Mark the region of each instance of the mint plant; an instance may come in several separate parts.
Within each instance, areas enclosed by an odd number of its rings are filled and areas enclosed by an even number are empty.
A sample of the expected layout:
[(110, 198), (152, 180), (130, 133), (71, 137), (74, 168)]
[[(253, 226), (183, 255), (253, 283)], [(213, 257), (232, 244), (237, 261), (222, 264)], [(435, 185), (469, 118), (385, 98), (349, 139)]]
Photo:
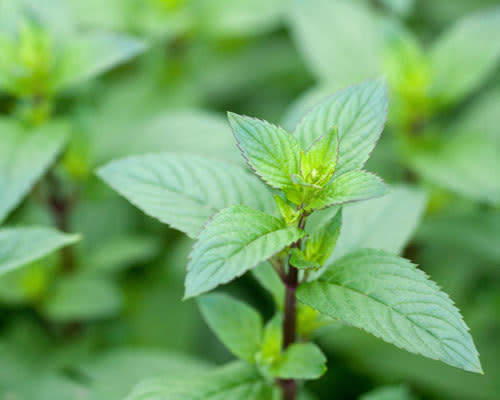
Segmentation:
[[(338, 92), (312, 109), (291, 133), (266, 121), (229, 113), (228, 118), (238, 145), (253, 174), (241, 167), (215, 159), (165, 153), (131, 157), (113, 162), (101, 168), (98, 173), (107, 183), (145, 212), (196, 239), (190, 255), (185, 283), (185, 299), (197, 297), (203, 317), (225, 346), (240, 360), (205, 374), (174, 381), (156, 379), (139, 384), (128, 400), (160, 398), (171, 399), (270, 399), (281, 395), (284, 400), (296, 399), (303, 394), (303, 381), (320, 378), (326, 370), (326, 359), (321, 350), (311, 339), (318, 329), (336, 322), (355, 326), (399, 347), (471, 372), (482, 373), (477, 351), (460, 313), (446, 294), (409, 260), (382, 250), (368, 248), (351, 251), (331, 261), (342, 226), (343, 205), (382, 196), (389, 190), (380, 178), (362, 169), (382, 132), (388, 109), (387, 86), (381, 79), (360, 83)], [(265, 324), (259, 312), (243, 302), (225, 294), (208, 292), (241, 276), (250, 269), (276, 301), (276, 313)]]

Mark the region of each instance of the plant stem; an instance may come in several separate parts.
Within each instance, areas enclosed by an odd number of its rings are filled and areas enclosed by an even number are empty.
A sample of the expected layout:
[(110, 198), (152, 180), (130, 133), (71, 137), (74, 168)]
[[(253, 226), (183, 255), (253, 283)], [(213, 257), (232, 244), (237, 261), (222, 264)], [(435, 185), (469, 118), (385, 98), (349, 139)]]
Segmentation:
[[(298, 274), (298, 270), (288, 262), (288, 271), (283, 280), (286, 289), (285, 292), (284, 317), (283, 324), (283, 350), (286, 350), (289, 346), (295, 342), (296, 338), (297, 300), (296, 302), (296, 290), (299, 284)], [(297, 384), (295, 380), (291, 379), (288, 379), (279, 381), (283, 394), (283, 400), (295, 400), (297, 392)], [(304, 229), (305, 225), (305, 214), (300, 220), (298, 225), (300, 229)], [(295, 248), (301, 248), (301, 240), (299, 240), (290, 247)]]
[[(62, 193), (59, 180), (53, 171), (49, 171), (47, 178), (50, 188), (50, 192), (48, 198), (48, 205), (57, 228), (62, 231), (68, 233), (70, 232), (69, 221), (73, 201)], [(61, 268), (63, 272), (68, 273), (75, 271), (75, 259), (72, 246), (66, 246), (61, 249)]]
[(290, 265), (289, 266), (289, 270), (287, 274), (285, 283), (286, 287), (285, 296), (285, 305), (283, 325), (283, 349), (285, 349), (295, 341), (296, 333), (295, 324), (296, 326), (296, 289), (298, 285), (298, 270)]
[[(283, 326), (283, 350), (295, 342), (296, 336), (296, 289), (298, 285), (298, 270), (289, 264), (289, 269), (287, 274), (285, 277), (285, 285), (286, 289), (285, 294), (285, 304)], [(297, 389), (296, 381), (292, 379), (287, 379), (279, 381), (283, 394), (283, 400), (295, 400)]]
[(283, 395), (283, 400), (294, 400), (296, 399), (297, 389), (296, 381), (292, 379), (288, 379), (286, 380), (280, 380), (280, 384), (282, 389)]

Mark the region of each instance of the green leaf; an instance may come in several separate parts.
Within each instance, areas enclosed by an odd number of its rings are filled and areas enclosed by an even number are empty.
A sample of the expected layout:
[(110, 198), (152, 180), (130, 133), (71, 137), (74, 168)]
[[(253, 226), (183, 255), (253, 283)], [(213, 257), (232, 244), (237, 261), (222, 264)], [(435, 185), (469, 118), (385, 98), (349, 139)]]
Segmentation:
[(23, 198), (31, 189), (34, 184), (47, 170), (63, 147), (67, 136), (67, 125), (59, 123), (52, 123), (43, 125), (32, 130), (26, 130), (18, 123), (11, 120), (0, 119), (0, 128), (0, 222), (2, 222), (8, 214)]
[(332, 217), (323, 222), (322, 226), (317, 226), (309, 236), (305, 248), (305, 258), (320, 265), (324, 264), (330, 256), (335, 247), (341, 230), (342, 220), (342, 213), (338, 210)]
[(99, 273), (113, 273), (121, 271), (128, 267), (150, 261), (159, 253), (162, 247), (160, 241), (156, 238), (143, 235), (124, 235), (110, 238), (102, 243), (86, 255), (87, 259), (86, 262), (88, 270)]
[(383, 65), (391, 92), (391, 107), (389, 113), (389, 119), (396, 129), (409, 130), (411, 124), (421, 120), (427, 120), (433, 108), (433, 104), (429, 97), (429, 88), (431, 75), (428, 57), (416, 35), (411, 32), (399, 21), (392, 21), (386, 24), (384, 38)]
[(261, 350), (256, 356), (256, 359), (259, 365), (268, 367), (280, 358), (283, 342), (283, 320), (282, 313), (278, 313), (273, 316), (273, 318), (267, 322), (264, 329)]
[(274, 199), (278, 209), (281, 216), (288, 225), (292, 225), (296, 224), (302, 212), (295, 207), (291, 206), (288, 202), (278, 195), (274, 195)]
[(277, 218), (241, 205), (236, 205), (222, 210), (213, 217), (202, 232), (190, 255), (185, 286), (186, 286), (185, 297), (192, 297), (212, 289), (221, 284), (226, 283), (243, 274), (248, 270), (256, 266), (284, 248), (304, 236), (305, 232), (295, 227), (287, 227), (285, 223)]
[[(135, 80), (120, 82), (107, 91), (99, 100), (98, 109), (91, 109), (83, 115), (90, 127), (96, 162), (100, 164), (127, 156), (163, 152), (197, 154), (241, 163), (241, 154), (234, 144), (234, 139), (231, 129), (227, 123), (227, 119), (214, 112), (198, 109), (169, 110), (172, 100), (158, 93), (156, 87), (150, 88), (154, 84)], [(99, 135), (103, 130), (107, 131), (106, 135)], [(141, 130), (141, 135), (137, 135), (137, 130)], [(176, 105), (179, 100), (175, 98)]]
[(90, 319), (99, 319), (111, 317), (119, 312), (122, 306), (122, 295), (119, 289), (114, 282), (108, 279), (96, 277), (80, 275), (73, 275), (61, 279), (57, 281), (49, 296), (41, 307), (41, 311), (48, 319), (56, 321), (80, 321)]
[(297, 294), (299, 300), (324, 314), (342, 321), (347, 324), (363, 329), (388, 342), (405, 349), (468, 371), (482, 373), (477, 351), (468, 330), (459, 312), (447, 295), (419, 269), (407, 260), (383, 251), (365, 249), (348, 255), (337, 262), (324, 273), (318, 281), (304, 284), (299, 287)]
[(194, 239), (208, 219), (220, 209), (236, 204), (243, 204), (270, 213), (275, 210), (273, 198), (264, 185), (255, 178), (236, 165), (218, 160), (191, 155), (182, 155), (167, 153), (130, 157), (109, 163), (98, 170), (98, 175), (112, 187), (131, 202), (147, 214), (184, 232)]
[[(344, 206), (342, 212), (342, 228), (330, 262), (360, 248), (372, 248), (384, 250), (391, 253), (400, 253), (406, 245), (424, 213), (427, 199), (425, 193), (420, 190), (401, 185), (392, 186), (389, 193), (382, 197), (354, 204)], [(328, 210), (319, 212), (325, 214)]]
[(315, 331), (319, 329), (327, 326), (331, 326), (335, 324), (340, 325), (339, 321), (334, 320), (322, 314), (308, 306), (302, 303), (299, 303), (297, 309), (297, 333), (302, 340), (308, 340)]
[(381, 2), (385, 8), (400, 17), (406, 18), (410, 16), (414, 11), (416, 4), (416, 0), (381, 0)]
[(289, 15), (293, 36), (311, 70), (319, 80), (334, 82), (337, 88), (358, 81), (376, 76), (381, 73), (380, 58), (380, 51), (382, 34), (379, 19), (370, 7), (365, 7), (362, 3), (345, 0), (311, 0), (306, 2), (299, 0), (295, 0), (291, 2)]
[(198, 300), (201, 312), (206, 322), (219, 338), (226, 347), (237, 357), (250, 362), (254, 362), (254, 356), (260, 348), (262, 339), (263, 323), (260, 314), (251, 307), (246, 304), (227, 295), (219, 294), (211, 294), (203, 296)]
[(320, 349), (314, 343), (296, 343), (289, 346), (275, 365), (273, 365), (271, 370), (274, 376), (284, 379), (317, 379), (323, 375), (326, 371), (326, 358)]
[(337, 127), (332, 128), (326, 133), (318, 138), (314, 144), (308, 149), (306, 153), (301, 153), (300, 166), (301, 177), (308, 183), (315, 184), (322, 186), (329, 181), (335, 171), (338, 154), (338, 131)]
[(295, 129), (294, 134), (303, 148), (307, 149), (322, 135), (334, 126), (338, 126), (339, 144), (339, 153), (335, 175), (338, 176), (349, 171), (362, 168), (367, 160), (381, 134), (387, 117), (388, 105), (388, 89), (384, 79), (377, 79), (363, 82), (339, 91), (314, 107), (299, 123)]
[(290, 264), (296, 268), (301, 269), (313, 269), (317, 268), (321, 265), (320, 264), (316, 262), (308, 260), (303, 251), (299, 249), (295, 248), (291, 250), (290, 263)]
[(500, 149), (495, 142), (474, 133), (457, 135), (439, 143), (435, 147), (416, 150), (409, 154), (408, 160), (412, 166), (421, 177), (437, 185), (467, 197), (492, 204), (498, 204), (500, 200), (500, 182), (496, 172), (500, 170)]
[(62, 63), (54, 85), (55, 91), (60, 91), (93, 78), (117, 66), (126, 62), (146, 50), (146, 45), (143, 41), (127, 36), (101, 32), (90, 32), (92, 33), (81, 34), (71, 39), (69, 47), (62, 53)]
[(168, 378), (147, 380), (137, 386), (134, 390), (125, 400), (149, 400), (153, 399), (170, 400), (242, 400), (273, 400), (273, 387), (260, 376), (255, 367), (243, 362), (234, 362), (205, 374), (190, 376), (184, 379), (172, 381)]
[(440, 37), (431, 50), (431, 63), (434, 75), (431, 89), (433, 96), (442, 102), (446, 103), (458, 101), (476, 89), (493, 73), (500, 60), (500, 41), (491, 39), (500, 36), (500, 7), (495, 7), (466, 17), (460, 20)]
[(378, 197), (384, 195), (387, 191), (387, 187), (380, 178), (373, 174), (359, 170), (353, 170), (341, 175), (332, 181), (321, 191), (314, 197), (307, 207), (309, 209), (322, 209), (331, 206)]
[(361, 396), (358, 400), (415, 400), (415, 397), (411, 393), (407, 386), (401, 385), (396, 386), (390, 386), (378, 388), (372, 391)]
[(71, 244), (79, 240), (79, 236), (75, 235), (62, 233), (51, 228), (39, 227), (28, 227), (24, 228), (18, 227), (6, 228), (0, 229), (0, 276), (7, 272), (21, 267), (58, 249)]
[(457, 132), (468, 132), (485, 138), (496, 146), (500, 146), (500, 134), (497, 128), (500, 124), (500, 115), (498, 111), (500, 108), (500, 86), (497, 85), (494, 89), (490, 88), (472, 101), (467, 108), (463, 110), (454, 117), (450, 127), (446, 130), (451, 134), (457, 134)]
[(234, 0), (230, 2), (223, 0), (210, 0), (201, 2), (203, 11), (203, 30), (209, 35), (223, 38), (252, 36), (262, 34), (279, 26), (283, 9), (283, 0), (255, 0), (249, 3), (245, 0)]
[(276, 188), (285, 188), (291, 186), (291, 175), (299, 173), (299, 167), (300, 147), (295, 137), (281, 128), (264, 121), (232, 113), (228, 113), (228, 118), (239, 146), (243, 155), (247, 160), (252, 169), (269, 185)]
[(156, 376), (168, 376), (171, 380), (183, 379), (187, 376), (192, 376), (205, 373), (212, 366), (206, 362), (174, 352), (168, 352), (157, 348), (151, 349), (139, 348), (122, 348), (118, 347), (111, 350), (101, 351), (84, 363), (76, 366), (76, 370), (88, 379), (87, 389), (89, 398), (96, 400), (123, 399), (131, 392), (134, 386), (146, 379)]
[(285, 287), (279, 276), (272, 266), (269, 262), (265, 262), (260, 265), (252, 270), (252, 273), (255, 278), (272, 296), (275, 302), (279, 309), (283, 309), (284, 305)]

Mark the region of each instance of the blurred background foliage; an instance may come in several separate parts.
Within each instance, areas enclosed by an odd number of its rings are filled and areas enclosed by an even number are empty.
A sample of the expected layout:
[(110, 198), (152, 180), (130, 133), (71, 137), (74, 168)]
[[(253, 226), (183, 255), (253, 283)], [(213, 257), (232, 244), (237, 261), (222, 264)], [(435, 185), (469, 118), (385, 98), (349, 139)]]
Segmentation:
[[(0, 400), (121, 400), (141, 378), (195, 374), (231, 357), (204, 324), (193, 301), (182, 302), (183, 282), (191, 240), (146, 216), (108, 189), (94, 174), (95, 168), (114, 158), (159, 151), (196, 153), (241, 162), (224, 114), (228, 110), (271, 120), (290, 128), (319, 100), (345, 85), (384, 74), (390, 87), (391, 104), (388, 124), (368, 167), (396, 186), (389, 197), (349, 208), (342, 248), (379, 247), (404, 254), (416, 262), (449, 293), (464, 314), (481, 355), (485, 376), (476, 376), (402, 351), (352, 328), (335, 326), (319, 332), (318, 339), (328, 353), (329, 371), (323, 379), (308, 385), (313, 399), (498, 399), (500, 395), (500, 108), (500, 3), (494, 0), (106, 0), (0, 0)], [(226, 287), (270, 315), (272, 300), (251, 276)], [(14, 234), (19, 257), (15, 264), (4, 263)], [(41, 250), (31, 257), (22, 256), (36, 246)], [(53, 229), (78, 235), (62, 235)]]

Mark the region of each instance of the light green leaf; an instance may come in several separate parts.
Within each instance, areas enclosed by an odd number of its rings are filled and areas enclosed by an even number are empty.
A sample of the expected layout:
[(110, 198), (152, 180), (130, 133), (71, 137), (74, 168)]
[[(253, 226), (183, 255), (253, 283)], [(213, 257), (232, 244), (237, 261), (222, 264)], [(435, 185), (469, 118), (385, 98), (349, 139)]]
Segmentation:
[(314, 107), (299, 123), (295, 129), (294, 134), (304, 149), (308, 148), (321, 136), (334, 126), (338, 126), (339, 144), (339, 153), (335, 175), (338, 176), (351, 170), (362, 168), (368, 158), (381, 134), (387, 117), (388, 107), (388, 90), (384, 79), (378, 79), (363, 82), (339, 91)]
[(244, 156), (252, 168), (266, 183), (275, 188), (285, 188), (291, 185), (291, 175), (299, 173), (299, 167), (300, 147), (295, 137), (281, 128), (273, 125), (265, 121), (232, 113), (228, 113), (228, 118), (239, 146)]
[(398, 129), (408, 130), (412, 128), (408, 125), (420, 120), (426, 120), (431, 113), (433, 104), (428, 93), (431, 75), (428, 57), (423, 48), (418, 37), (410, 31), (399, 21), (392, 21), (386, 24), (384, 38), (383, 65), (391, 91), (391, 105), (389, 113), (389, 120)]
[(65, 89), (93, 78), (135, 57), (146, 49), (146, 45), (143, 41), (127, 36), (101, 32), (93, 32), (91, 33), (81, 34), (71, 38), (70, 45), (62, 55), (62, 65), (53, 88), (57, 91)]
[(284, 303), (285, 291), (285, 287), (278, 274), (273, 268), (269, 262), (266, 262), (253, 269), (252, 268), (252, 273), (255, 278), (272, 296), (278, 308), (283, 309)]
[(321, 313), (302, 303), (299, 303), (297, 309), (297, 333), (300, 338), (307, 340), (311, 337), (314, 332), (321, 328), (334, 325), (342, 325), (338, 320), (334, 320)]
[(250, 362), (254, 362), (254, 356), (260, 348), (262, 339), (263, 323), (260, 314), (251, 307), (246, 304), (227, 295), (219, 294), (211, 294), (203, 296), (198, 300), (201, 312), (206, 322), (219, 338), (226, 347), (237, 357)]
[(434, 75), (433, 83), (431, 87), (432, 94), (440, 101), (446, 103), (457, 101), (476, 89), (494, 70), (500, 60), (500, 41), (491, 39), (500, 36), (500, 7), (496, 7), (466, 17), (460, 20), (449, 30), (444, 33), (434, 45), (431, 51), (431, 63)]
[(326, 219), (321, 226), (317, 226), (310, 235), (306, 243), (305, 252), (306, 259), (313, 261), (322, 266), (330, 256), (334, 249), (341, 231), (342, 219), (342, 214), (338, 209), (332, 218)]
[(285, 223), (277, 218), (241, 205), (235, 205), (221, 211), (212, 218), (200, 235), (190, 255), (185, 286), (186, 286), (185, 297), (192, 297), (212, 289), (221, 284), (226, 283), (243, 274), (248, 270), (256, 266), (284, 248), (304, 236), (305, 232), (295, 227), (287, 227)]
[(321, 191), (312, 200), (308, 205), (308, 209), (322, 209), (330, 206), (368, 199), (383, 196), (387, 191), (387, 187), (380, 178), (373, 174), (359, 170), (353, 170), (341, 175), (332, 181)]
[(415, 397), (411, 393), (407, 386), (401, 385), (397, 386), (390, 386), (378, 388), (372, 391), (361, 396), (358, 400), (415, 400)]
[(137, 386), (134, 390), (125, 400), (149, 400), (153, 399), (170, 400), (242, 400), (273, 400), (273, 387), (260, 376), (255, 367), (243, 362), (235, 362), (213, 370), (206, 374), (190, 376), (180, 380), (173, 381), (169, 378), (147, 380)]
[(281, 216), (288, 225), (292, 225), (296, 224), (301, 215), (301, 211), (294, 207), (287, 201), (278, 195), (274, 195), (274, 199), (277, 207)]
[(60, 248), (71, 244), (80, 239), (78, 235), (65, 234), (51, 228), (39, 227), (28, 227), (24, 228), (18, 227), (0, 229), (0, 275), (6, 272), (19, 268)]
[(362, 3), (345, 0), (310, 0), (306, 2), (301, 0), (293, 0), (291, 4), (289, 13), (293, 36), (311, 70), (320, 80), (334, 82), (339, 87), (368, 78), (372, 78), (380, 73), (380, 51), (382, 34), (379, 19), (370, 7), (365, 7)]
[(274, 376), (284, 379), (317, 379), (323, 375), (326, 371), (326, 358), (320, 349), (314, 343), (295, 343), (288, 347), (286, 351), (282, 355), (280, 360), (274, 365), (273, 365), (271, 370)]
[(256, 356), (256, 360), (259, 365), (265, 367), (271, 366), (274, 362), (280, 358), (283, 344), (283, 320), (282, 313), (276, 313), (266, 324), (264, 329), (261, 350)]
[(122, 295), (119, 289), (114, 282), (108, 279), (90, 276), (77, 275), (73, 275), (61, 279), (57, 281), (49, 296), (41, 306), (41, 311), (48, 319), (56, 321), (78, 321), (90, 319), (99, 319), (111, 317), (120, 311), (122, 304)]
[(382, 339), (399, 347), (471, 372), (482, 373), (477, 351), (460, 313), (446, 294), (420, 270), (407, 260), (380, 250), (365, 249), (352, 253), (338, 261), (325, 272), (318, 281), (304, 284), (299, 287), (297, 294), (299, 300), (326, 315), (367, 331)]
[(337, 127), (333, 127), (326, 133), (318, 138), (310, 148), (305, 153), (301, 153), (300, 166), (301, 175), (306, 182), (322, 186), (329, 181), (335, 171), (338, 154), (338, 131)]
[[(391, 187), (390, 192), (381, 198), (344, 206), (342, 212), (343, 223), (340, 235), (329, 263), (359, 248), (372, 248), (384, 250), (391, 253), (400, 253), (405, 247), (422, 216), (426, 205), (426, 196), (424, 192), (407, 186), (400, 185)], [(328, 210), (320, 212), (325, 214)]]
[(269, 213), (274, 211), (275, 207), (272, 196), (261, 182), (236, 165), (215, 159), (189, 155), (164, 153), (130, 157), (109, 163), (98, 170), (98, 175), (112, 187), (131, 202), (147, 214), (184, 232), (194, 239), (208, 219), (220, 209), (236, 204), (243, 204)]
[(30, 190), (36, 181), (44, 174), (61, 150), (65, 142), (67, 134), (67, 125), (59, 123), (46, 124), (32, 130), (26, 130), (18, 123), (12, 120), (0, 119), (0, 223), (4, 220), (7, 215), (23, 198)]
[(315, 262), (307, 259), (303, 251), (299, 249), (295, 248), (291, 250), (291, 255), (289, 260), (290, 264), (296, 268), (301, 269), (306, 269), (317, 268), (321, 265), (317, 262)]
[(425, 148), (409, 153), (409, 161), (418, 174), (427, 180), (441, 187), (471, 198), (493, 204), (500, 204), (500, 181), (497, 174), (500, 169), (500, 147), (494, 142), (483, 136), (467, 134), (453, 136), (432, 148)]

